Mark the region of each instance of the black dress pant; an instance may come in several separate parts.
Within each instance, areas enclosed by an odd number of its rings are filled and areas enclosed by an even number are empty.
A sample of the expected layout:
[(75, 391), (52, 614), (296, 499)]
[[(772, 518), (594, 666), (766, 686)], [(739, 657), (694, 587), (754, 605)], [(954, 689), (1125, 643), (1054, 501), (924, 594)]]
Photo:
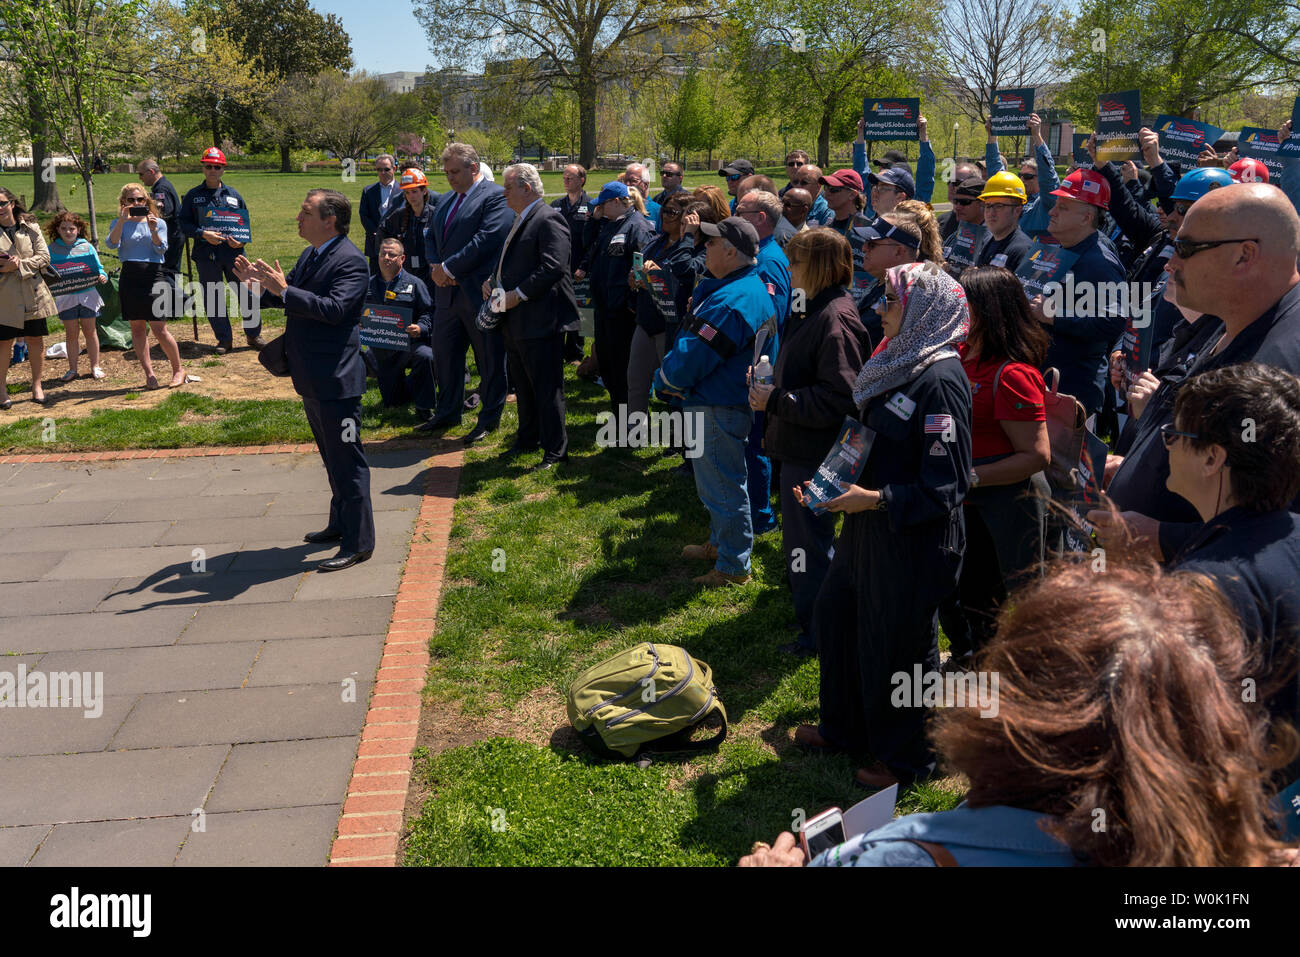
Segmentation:
[[(835, 536), (836, 514), (829, 512), (817, 513), (794, 500), (793, 489), (816, 476), (817, 468), (786, 461), (780, 462), (779, 483), (782, 518), (782, 539), (786, 565), (786, 573), (800, 630), (797, 644), (809, 650), (817, 650), (812, 635), (812, 622), (815, 603), (831, 562), (830, 555)], [(772, 458), (773, 466), (779, 461)]]
[(625, 415), (629, 394), (627, 372), (636, 325), (634, 315), (625, 305), (612, 309), (597, 305), (594, 318), (595, 334), (595, 348), (599, 373), (610, 398), (612, 410), (617, 417), (622, 406)]
[(361, 397), (332, 400), (321, 400), (303, 396), (305, 412), (328, 476), (332, 493), (328, 528), (338, 531), (342, 537), (340, 545), (343, 552), (366, 552), (374, 550), (375, 530), (370, 495), (370, 474), (361, 439)]
[(499, 329), (484, 333), (476, 324), (477, 307), (472, 306), (461, 289), (455, 288), (449, 308), (438, 308), (435, 312), (432, 335), (435, 367), (439, 392), (435, 420), (440, 424), (453, 424), (461, 421), (465, 396), (465, 352), (467, 345), (473, 348), (480, 378), (480, 407), (476, 426), (490, 431), (497, 427), (506, 401), (506, 367), (504, 342)]
[(376, 364), (376, 373), (382, 401), (385, 407), (401, 407), (412, 402), (417, 410), (431, 413), (436, 404), (436, 394), (433, 351), (429, 344), (418, 343), (408, 350), (384, 349), (372, 349)]
[(528, 449), (540, 446), (548, 460), (562, 459), (567, 453), (567, 435), (565, 425), (565, 401), (563, 385), (563, 333), (557, 333), (539, 338), (522, 339), (512, 336), (507, 328), (504, 334), (509, 380), (515, 389), (518, 420), (517, 446)]

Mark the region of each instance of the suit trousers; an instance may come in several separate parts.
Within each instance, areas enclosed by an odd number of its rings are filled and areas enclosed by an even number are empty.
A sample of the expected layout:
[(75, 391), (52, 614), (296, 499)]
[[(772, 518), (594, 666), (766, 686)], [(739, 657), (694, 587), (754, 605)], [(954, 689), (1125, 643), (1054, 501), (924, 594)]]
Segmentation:
[[(239, 299), (239, 285), (231, 263), (223, 259), (211, 260), (201, 253), (194, 261), (197, 267), (199, 280), (203, 287), (204, 309), (213, 332), (218, 342), (231, 342), (233, 333), (228, 315), (227, 290), (231, 284)], [(250, 337), (259, 335), (261, 331), (260, 316), (256, 322), (243, 325), (243, 332)], [(251, 320), (254, 314), (250, 311), (247, 318)], [(242, 313), (243, 307), (242, 301), (238, 307)], [(209, 244), (199, 240), (205, 246)]]
[(366, 552), (374, 550), (375, 530), (370, 495), (370, 474), (361, 439), (361, 397), (332, 400), (322, 400), (303, 396), (305, 412), (328, 476), (332, 493), (328, 526), (341, 534), (341, 550), (347, 552)]
[(436, 404), (436, 389), (432, 346), (422, 343), (407, 351), (392, 349), (372, 349), (377, 367), (376, 376), (384, 407), (400, 407), (412, 402), (417, 410), (432, 411)]
[(517, 445), (522, 448), (532, 448), (540, 444), (547, 459), (559, 459), (567, 456), (567, 435), (565, 425), (565, 403), (563, 373), (563, 333), (557, 333), (539, 338), (521, 339), (513, 337), (507, 332), (504, 337), (509, 377), (515, 389), (518, 420)]
[(611, 406), (615, 416), (625, 415), (629, 397), (628, 380), (628, 368), (636, 325), (632, 312), (623, 305), (609, 311), (600, 306), (595, 309), (595, 350), (600, 377), (610, 397)]
[(434, 421), (448, 424), (458, 423), (462, 416), (465, 394), (465, 352), (467, 345), (473, 348), (480, 378), (480, 406), (477, 427), (491, 430), (497, 428), (506, 400), (506, 367), (504, 342), (499, 329), (486, 333), (478, 329), (475, 320), (477, 309), (472, 307), (461, 289), (455, 288), (449, 308), (436, 308), (433, 325), (434, 358), (438, 388), (438, 399)]

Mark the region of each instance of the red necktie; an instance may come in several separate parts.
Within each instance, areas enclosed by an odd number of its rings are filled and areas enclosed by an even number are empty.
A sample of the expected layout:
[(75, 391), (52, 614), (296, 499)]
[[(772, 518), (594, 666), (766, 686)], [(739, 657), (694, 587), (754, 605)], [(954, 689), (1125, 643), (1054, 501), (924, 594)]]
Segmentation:
[(444, 223), (443, 238), (445, 239), (449, 228), (464, 198), (464, 194), (458, 194), (457, 200), (451, 209)]

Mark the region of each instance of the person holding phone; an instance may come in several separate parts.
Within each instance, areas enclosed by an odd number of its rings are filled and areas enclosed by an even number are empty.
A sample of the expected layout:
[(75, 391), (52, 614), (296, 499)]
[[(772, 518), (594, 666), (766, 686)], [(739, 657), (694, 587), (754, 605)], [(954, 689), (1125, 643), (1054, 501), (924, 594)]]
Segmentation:
[[(938, 671), (937, 607), (955, 590), (966, 542), (961, 505), (971, 482), (971, 391), (956, 348), (968, 332), (969, 316), (962, 287), (935, 263), (909, 263), (889, 268), (880, 309), (887, 343), (870, 357), (856, 377), (852, 395), (871, 442), (860, 479), (826, 504), (829, 511), (847, 514), (813, 613), (813, 628), (820, 656), (820, 726), (806, 725), (796, 728), (795, 743), (810, 750), (870, 754), (874, 760), (855, 773), (859, 786), (876, 789), (926, 778), (934, 771), (935, 758), (924, 736), (925, 710), (918, 706), (895, 707), (891, 700), (891, 676), (898, 672)], [(797, 503), (805, 506), (805, 486), (792, 489)]]
[[(70, 369), (60, 378), (65, 384), (79, 378), (80, 334), (84, 333), (93, 378), (102, 379), (106, 375), (100, 367), (100, 346), (97, 331), (97, 321), (104, 304), (102, 297), (93, 286), (81, 291), (55, 296), (55, 303), (65, 329), (66, 352)], [(46, 225), (52, 264), (57, 266), (61, 262), (76, 258), (89, 259), (98, 275), (98, 282), (101, 286), (109, 281), (93, 246), (88, 242), (88, 223), (78, 215), (63, 209)]]
[(111, 222), (107, 245), (117, 252), (122, 263), (119, 290), (123, 316), (130, 324), (133, 348), (146, 376), (146, 389), (157, 390), (160, 386), (153, 369), (148, 343), (148, 332), (152, 331), (171, 365), (171, 377), (167, 387), (175, 388), (185, 381), (177, 343), (166, 323), (173, 287), (164, 274), (163, 265), (167, 242), (166, 225), (159, 216), (156, 204), (143, 185), (132, 182), (123, 187), (119, 194), (119, 215)]
[(32, 394), (34, 403), (45, 405), (48, 401), (41, 383), (44, 355), (43, 337), (48, 334), (46, 319), (58, 312), (42, 274), (50, 259), (48, 248), (34, 217), (27, 214), (16, 195), (4, 187), (0, 187), (0, 410), (8, 410), (12, 405), (6, 386), (13, 340), (23, 338), (27, 346), (32, 373)]

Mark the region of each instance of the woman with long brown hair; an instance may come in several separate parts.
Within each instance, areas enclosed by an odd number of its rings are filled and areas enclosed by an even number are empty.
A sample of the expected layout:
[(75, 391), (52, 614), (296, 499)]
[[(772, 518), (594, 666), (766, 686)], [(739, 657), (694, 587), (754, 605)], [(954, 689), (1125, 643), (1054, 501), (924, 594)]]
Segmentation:
[(27, 214), (16, 195), (6, 188), (0, 186), (0, 409), (9, 409), (12, 403), (7, 394), (7, 381), (13, 339), (23, 338), (27, 346), (32, 375), (32, 399), (42, 405), (48, 403), (41, 384), (44, 355), (44, 336), (48, 334), (46, 319), (58, 313), (55, 304), (42, 276), (42, 271), (50, 262), (48, 247), (34, 217)]
[[(953, 771), (963, 773), (970, 782), (964, 803), (952, 811), (906, 815), (819, 855), (814, 865), (899, 866), (963, 865), (1236, 866), (1293, 863), (1298, 859), (1272, 832), (1268, 772), (1284, 765), (1297, 750), (1294, 728), (1276, 725), (1271, 740), (1265, 705), (1241, 700), (1242, 679), (1257, 673), (1235, 614), (1208, 579), (1115, 563), (1100, 575), (1087, 563), (1061, 563), (1045, 578), (1016, 593), (994, 640), (978, 658), (979, 673), (997, 679), (992, 715), (982, 702), (948, 702), (932, 727), (935, 744)], [(798, 866), (804, 856), (788, 833), (740, 861), (745, 866)]]
[(940, 618), (950, 643), (954, 664), (960, 665), (991, 638), (998, 609), (1011, 589), (1040, 570), (1044, 555), (1044, 506), (1050, 494), (1043, 472), (1051, 458), (1044, 404), (1045, 383), (1039, 371), (1051, 339), (1030, 313), (1020, 280), (1006, 268), (986, 266), (966, 268), (961, 279), (971, 316), (970, 332), (959, 350), (972, 392), (972, 457), (971, 488), (964, 501), (968, 547), (956, 596), (941, 607)]

